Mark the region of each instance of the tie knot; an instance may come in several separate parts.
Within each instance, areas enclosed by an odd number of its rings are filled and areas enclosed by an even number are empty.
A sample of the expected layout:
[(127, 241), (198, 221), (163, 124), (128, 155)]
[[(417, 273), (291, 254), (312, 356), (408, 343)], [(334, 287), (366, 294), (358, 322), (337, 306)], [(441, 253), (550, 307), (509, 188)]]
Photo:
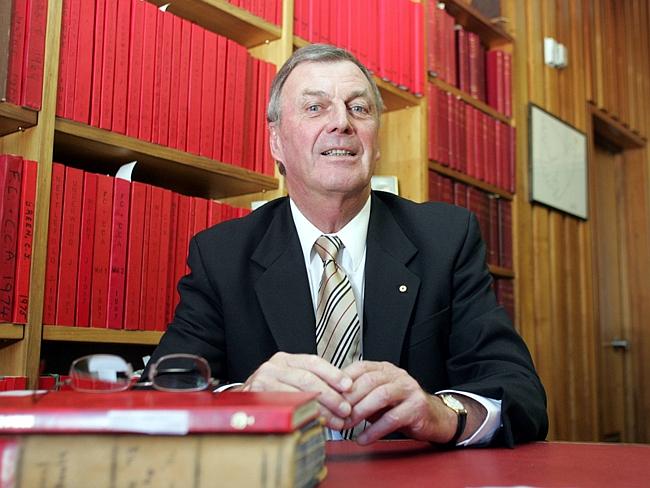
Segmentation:
[(314, 245), (315, 250), (321, 258), (324, 264), (330, 261), (335, 261), (339, 251), (343, 246), (341, 239), (336, 236), (331, 236), (321, 235), (316, 241)]

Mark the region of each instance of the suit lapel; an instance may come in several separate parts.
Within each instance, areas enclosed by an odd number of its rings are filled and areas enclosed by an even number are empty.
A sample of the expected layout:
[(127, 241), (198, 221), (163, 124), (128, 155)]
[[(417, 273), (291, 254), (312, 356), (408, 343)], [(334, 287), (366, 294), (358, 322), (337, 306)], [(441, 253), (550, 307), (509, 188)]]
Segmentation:
[(316, 353), (315, 330), (315, 320), (309, 285), (299, 240), (290, 212), (290, 207), (287, 199), (274, 218), (251, 258), (265, 269), (255, 285), (255, 291), (267, 322), (279, 349), (291, 353)]
[(364, 359), (389, 361), (395, 364), (399, 364), (403, 342), (419, 289), (420, 279), (405, 266), (417, 252), (417, 249), (400, 228), (389, 209), (380, 199), (373, 195), (371, 213), (368, 231), (365, 273), (363, 342)]

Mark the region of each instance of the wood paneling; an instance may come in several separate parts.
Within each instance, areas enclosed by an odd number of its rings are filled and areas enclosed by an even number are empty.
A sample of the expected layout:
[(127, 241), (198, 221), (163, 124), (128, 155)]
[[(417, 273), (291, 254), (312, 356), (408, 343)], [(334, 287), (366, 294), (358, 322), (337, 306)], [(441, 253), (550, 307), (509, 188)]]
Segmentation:
[[(516, 293), (518, 297), (516, 323), (530, 348), (548, 393), (551, 424), (549, 438), (568, 440), (596, 440), (599, 436), (599, 397), (609, 394), (597, 384), (597, 344), (598, 302), (594, 268), (592, 219), (584, 221), (529, 202), (527, 104), (532, 101), (587, 134), (596, 129), (619, 133), (619, 143), (624, 151), (624, 182), (620, 198), (629, 199), (625, 207), (630, 215), (625, 243), (628, 259), (648, 265), (650, 247), (650, 220), (648, 216), (649, 157), (647, 149), (628, 149), (645, 145), (650, 131), (650, 2), (646, 0), (533, 0), (527, 1), (503, 0), (502, 9), (517, 49), (514, 68), (515, 116), (517, 123), (517, 188), (515, 200)], [(632, 367), (628, 373), (637, 387), (634, 397), (636, 417), (631, 423), (633, 432), (631, 440), (650, 442), (650, 422), (641, 412), (650, 412), (650, 391), (638, 385), (650, 384), (650, 327), (644, 324), (642, 317), (650, 316), (650, 289), (646, 276), (628, 271), (635, 266), (628, 266), (625, 290), (630, 304), (627, 312), (634, 342)], [(568, 67), (560, 71), (543, 64), (543, 37), (553, 37), (568, 49)], [(594, 129), (590, 102), (598, 115)]]

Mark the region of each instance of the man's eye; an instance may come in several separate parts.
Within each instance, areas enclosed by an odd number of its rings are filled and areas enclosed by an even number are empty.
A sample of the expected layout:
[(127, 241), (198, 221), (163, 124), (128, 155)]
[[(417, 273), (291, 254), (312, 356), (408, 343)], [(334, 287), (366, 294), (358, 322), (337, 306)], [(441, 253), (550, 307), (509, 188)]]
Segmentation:
[(307, 111), (312, 112), (316, 112), (320, 110), (320, 107), (321, 106), (313, 104), (315, 105), (310, 105), (307, 107)]
[(368, 108), (362, 105), (353, 105), (355, 106), (351, 106), (350, 109), (352, 112), (365, 114), (368, 113)]

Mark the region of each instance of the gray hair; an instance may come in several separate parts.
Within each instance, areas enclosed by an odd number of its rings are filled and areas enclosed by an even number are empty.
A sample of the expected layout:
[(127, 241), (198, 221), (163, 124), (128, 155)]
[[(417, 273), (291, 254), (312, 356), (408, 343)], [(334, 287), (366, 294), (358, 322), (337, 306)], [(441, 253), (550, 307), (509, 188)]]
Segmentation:
[(371, 86), (377, 118), (379, 117), (384, 109), (384, 104), (381, 95), (372, 75), (366, 67), (353, 55), (348, 50), (325, 44), (311, 44), (295, 51), (289, 59), (283, 65), (275, 77), (271, 85), (269, 101), (267, 111), (267, 121), (270, 123), (277, 122), (280, 118), (280, 97), (282, 89), (288, 77), (295, 68), (300, 64), (307, 62), (331, 63), (343, 61), (349, 61), (355, 64), (362, 72)]

